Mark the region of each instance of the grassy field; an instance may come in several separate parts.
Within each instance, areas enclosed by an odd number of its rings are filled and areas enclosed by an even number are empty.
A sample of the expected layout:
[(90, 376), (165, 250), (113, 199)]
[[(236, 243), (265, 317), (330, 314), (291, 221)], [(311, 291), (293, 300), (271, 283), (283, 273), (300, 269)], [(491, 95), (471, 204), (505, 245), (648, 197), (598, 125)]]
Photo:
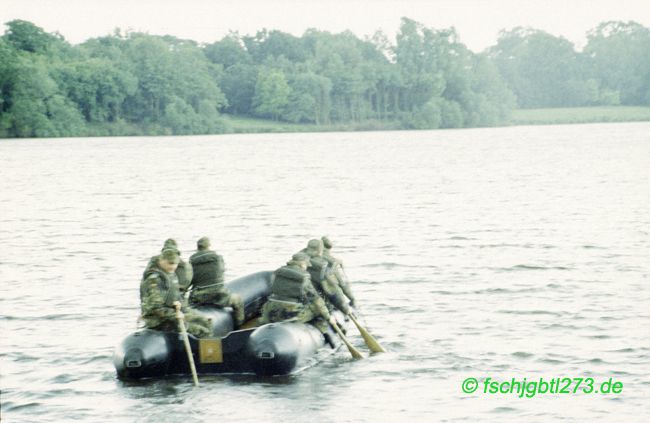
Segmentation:
[[(650, 121), (650, 107), (638, 107), (617, 106), (613, 107), (550, 108), (542, 109), (513, 109), (510, 125), (539, 125), (585, 123)], [(382, 122), (371, 120), (359, 123), (347, 124), (320, 125), (312, 124), (296, 124), (292, 123), (224, 114), (223, 117), (231, 133), (269, 133), (292, 132), (316, 132), (382, 130), (393, 130), (400, 129), (398, 122)]]
[[(586, 123), (650, 121), (650, 107), (613, 106), (609, 107), (552, 108), (538, 109), (514, 109), (512, 113), (510, 125), (540, 125)], [(228, 115), (223, 115), (231, 132), (238, 133), (268, 133), (291, 132), (321, 132), (344, 131), (381, 130), (391, 130), (400, 129), (398, 122), (382, 122), (370, 120), (362, 123), (350, 124), (317, 125), (313, 124), (296, 124), (271, 120)]]
[(513, 110), (511, 121), (511, 125), (534, 125), (557, 124), (611, 122), (650, 121), (650, 107), (611, 106), (613, 107), (592, 107), (570, 108), (528, 109), (521, 109)]
[(284, 122), (279, 122), (271, 120), (251, 118), (224, 114), (222, 116), (231, 131), (237, 133), (256, 133), (279, 132), (309, 132), (311, 128), (317, 125), (295, 124)]
[(358, 123), (340, 124), (320, 125), (303, 123), (299, 124), (262, 119), (230, 115), (223, 114), (223, 117), (230, 130), (235, 133), (268, 133), (291, 132), (330, 132), (339, 131), (343, 132), (348, 131), (379, 130), (388, 130), (399, 129), (397, 123), (393, 122), (381, 122), (373, 120)]

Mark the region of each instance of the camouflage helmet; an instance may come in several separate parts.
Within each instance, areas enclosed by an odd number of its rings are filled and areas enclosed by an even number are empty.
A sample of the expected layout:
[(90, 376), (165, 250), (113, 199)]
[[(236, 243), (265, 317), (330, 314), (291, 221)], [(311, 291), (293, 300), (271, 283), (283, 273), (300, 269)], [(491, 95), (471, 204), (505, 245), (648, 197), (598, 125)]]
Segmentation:
[(324, 235), (321, 239), (325, 248), (327, 249), (331, 249), (333, 246), (333, 244), (329, 237), (325, 236)]
[(180, 260), (178, 252), (178, 250), (173, 248), (166, 248), (164, 249), (163, 249), (159, 257), (163, 260), (168, 261), (168, 262), (178, 264)]
[(307, 243), (307, 248), (303, 251), (311, 257), (318, 256), (322, 255), (324, 249), (323, 244), (323, 242), (319, 239), (312, 239)]
[(206, 249), (210, 246), (210, 242), (209, 238), (204, 236), (205, 237), (201, 237), (197, 242), (197, 248), (201, 250)]
[(308, 264), (310, 260), (310, 256), (304, 253), (297, 253), (292, 256), (291, 260), (286, 263), (289, 265)]
[(307, 248), (312, 249), (317, 249), (324, 244), (323, 243), (321, 240), (317, 239), (312, 239), (308, 241)]
[(161, 252), (165, 250), (166, 249), (172, 249), (176, 250), (177, 254), (180, 255), (180, 250), (178, 250), (177, 244), (175, 240), (170, 238), (166, 240), (165, 241), (163, 247), (161, 250)]

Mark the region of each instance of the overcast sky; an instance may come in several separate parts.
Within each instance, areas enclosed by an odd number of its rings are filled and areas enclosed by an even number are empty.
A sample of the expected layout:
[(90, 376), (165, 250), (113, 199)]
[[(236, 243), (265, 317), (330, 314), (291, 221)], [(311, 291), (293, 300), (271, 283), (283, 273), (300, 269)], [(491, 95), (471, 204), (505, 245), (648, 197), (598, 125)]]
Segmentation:
[(599, 23), (608, 20), (634, 20), (650, 28), (650, 0), (0, 0), (0, 24), (16, 19), (28, 20), (50, 32), (58, 31), (70, 42), (76, 44), (89, 38), (111, 34), (116, 27), (159, 35), (168, 34), (207, 43), (219, 40), (231, 30), (243, 35), (252, 34), (264, 28), (276, 29), (299, 36), (309, 27), (337, 33), (349, 29), (361, 38), (382, 29), (393, 41), (403, 15), (436, 29), (455, 27), (463, 43), (476, 52), (496, 43), (499, 30), (522, 26), (530, 26), (568, 39), (580, 49), (586, 42), (585, 33)]

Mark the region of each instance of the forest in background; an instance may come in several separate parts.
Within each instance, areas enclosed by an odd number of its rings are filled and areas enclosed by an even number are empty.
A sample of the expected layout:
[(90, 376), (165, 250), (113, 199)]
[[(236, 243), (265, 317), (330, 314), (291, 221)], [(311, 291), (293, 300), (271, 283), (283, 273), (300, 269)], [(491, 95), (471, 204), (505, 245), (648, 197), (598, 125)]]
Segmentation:
[(334, 34), (312, 28), (299, 37), (279, 31), (262, 30), (251, 36), (233, 32), (212, 44), (200, 44), (190, 40), (117, 30), (111, 35), (91, 39), (73, 46), (57, 33), (48, 33), (31, 22), (16, 20), (6, 23), (6, 30), (0, 38), (0, 138), (129, 135), (177, 135), (231, 133), (230, 116), (237, 118), (261, 118), (280, 123), (312, 125), (318, 128), (395, 129), (425, 129), (497, 126), (511, 124), (513, 110), (594, 106), (650, 106), (650, 30), (636, 22), (605, 21), (587, 33), (587, 45), (579, 52), (570, 41), (536, 29), (520, 27), (501, 32), (495, 45), (478, 54), (465, 47), (454, 28), (434, 29), (403, 17), (394, 43), (380, 32), (362, 40), (350, 32)]

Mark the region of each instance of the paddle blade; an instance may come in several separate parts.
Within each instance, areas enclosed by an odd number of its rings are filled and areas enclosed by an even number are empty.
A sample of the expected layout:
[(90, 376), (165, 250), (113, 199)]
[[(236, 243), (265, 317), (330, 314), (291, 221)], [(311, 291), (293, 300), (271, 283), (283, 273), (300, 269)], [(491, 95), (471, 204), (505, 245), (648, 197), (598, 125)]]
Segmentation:
[(348, 340), (337, 325), (333, 324), (334, 325), (331, 325), (335, 330), (348, 349), (351, 354), (355, 359), (359, 359), (363, 358), (363, 356)]
[(373, 352), (387, 352), (372, 335), (362, 326), (359, 323), (354, 316), (350, 316), (350, 317), (358, 329), (361, 335), (369, 349)]
[(362, 359), (363, 357), (363, 356), (355, 347), (350, 344), (347, 345), (350, 352), (354, 359)]

